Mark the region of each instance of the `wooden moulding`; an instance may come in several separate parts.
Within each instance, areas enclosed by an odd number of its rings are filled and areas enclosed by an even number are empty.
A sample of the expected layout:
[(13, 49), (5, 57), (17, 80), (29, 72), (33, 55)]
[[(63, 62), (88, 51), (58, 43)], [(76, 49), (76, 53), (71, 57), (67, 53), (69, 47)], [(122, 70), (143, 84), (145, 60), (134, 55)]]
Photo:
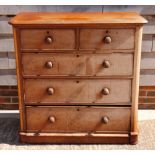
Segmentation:
[(13, 27), (14, 41), (15, 50), (16, 58), (16, 65), (17, 71), (16, 69), (17, 77), (18, 93), (19, 100), (19, 104), (20, 118), (20, 129), (21, 131), (25, 131), (26, 127), (25, 122), (26, 118), (25, 117), (25, 107), (23, 103), (24, 103), (23, 99), (24, 93), (23, 95), (24, 91), (22, 91), (23, 89), (23, 84), (22, 79), (23, 81), (22, 75), (21, 60), (19, 46), (19, 30), (14, 28)]
[(147, 23), (147, 20), (146, 20), (137, 13), (131, 12), (113, 12), (95, 13), (96, 12), (90, 13), (70, 13), (46, 12), (30, 12), (28, 13), (24, 12), (26, 13), (21, 13), (17, 16), (12, 19), (11, 20), (9, 23), (15, 26), (24, 25), (32, 25), (30, 26), (39, 25), (48, 25), (52, 24), (59, 25), (73, 25), (71, 26), (78, 25), (100, 25), (104, 24), (106, 25), (113, 24), (117, 25), (118, 24), (138, 25), (142, 24)]
[(130, 144), (136, 145), (138, 142), (138, 132), (131, 132), (130, 135)]
[(136, 53), (135, 51), (134, 62), (134, 78), (132, 82), (132, 100), (131, 117), (131, 140), (130, 138), (131, 143), (135, 143), (136, 145), (138, 138), (138, 123), (137, 125), (138, 119), (138, 104), (139, 88), (140, 71), (140, 67), (141, 51), (141, 47), (142, 35), (143, 27), (139, 26), (141, 27), (137, 27), (136, 29), (135, 38), (136, 36), (135, 42), (136, 46), (135, 44), (135, 49)]
[(38, 135), (35, 135), (35, 133), (28, 133), (20, 132), (20, 141), (24, 143), (45, 143), (64, 144), (62, 143), (67, 144), (65, 143), (70, 144), (102, 144), (100, 143), (109, 144), (125, 144), (130, 143), (130, 138), (128, 134), (93, 134), (89, 135), (86, 133), (50, 133), (42, 133)]

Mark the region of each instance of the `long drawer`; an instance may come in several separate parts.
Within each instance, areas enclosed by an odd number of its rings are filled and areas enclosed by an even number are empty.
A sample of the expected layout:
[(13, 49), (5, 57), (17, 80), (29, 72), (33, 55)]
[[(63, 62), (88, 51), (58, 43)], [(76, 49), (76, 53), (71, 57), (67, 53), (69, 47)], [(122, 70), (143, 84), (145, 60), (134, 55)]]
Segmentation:
[(45, 132), (77, 132), (85, 132), (89, 134), (99, 132), (128, 132), (130, 129), (130, 108), (124, 107), (100, 107), (96, 106), (96, 107), (75, 106), (65, 107), (67, 106), (62, 107), (62, 106), (57, 107), (57, 106), (51, 107), (53, 106), (49, 106), (47, 107), (27, 107), (26, 110), (26, 115), (27, 131), (30, 132), (34, 132), (38, 133)]
[(54, 50), (71, 50), (75, 49), (76, 43), (76, 37), (75, 30), (73, 29), (22, 29), (20, 33), (21, 45), (21, 49), (37, 49), (43, 50), (41, 49), (49, 50), (47, 49)]
[(69, 79), (25, 79), (24, 84), (25, 94), (24, 101), (28, 104), (38, 104), (43, 105), (41, 104), (56, 105), (61, 105), (87, 104), (91, 105), (98, 104), (102, 105), (109, 104), (130, 104), (131, 100), (131, 80), (117, 80), (109, 79), (105, 80), (95, 79), (91, 80), (85, 79), (81, 80)]
[(79, 48), (82, 50), (95, 50), (99, 51), (106, 50), (123, 49), (128, 49), (133, 50), (135, 47), (135, 37), (134, 39), (135, 34), (135, 30), (133, 29), (82, 29), (80, 32), (80, 44)]
[(115, 75), (126, 76), (131, 76), (133, 72), (133, 54), (122, 54), (118, 53), (112, 54), (55, 54), (47, 53), (49, 54), (41, 53), (36, 53), (38, 54), (32, 53), (24, 53), (26, 54), (22, 54), (23, 74), (24, 75), (44, 75), (71, 76), (111, 76)]

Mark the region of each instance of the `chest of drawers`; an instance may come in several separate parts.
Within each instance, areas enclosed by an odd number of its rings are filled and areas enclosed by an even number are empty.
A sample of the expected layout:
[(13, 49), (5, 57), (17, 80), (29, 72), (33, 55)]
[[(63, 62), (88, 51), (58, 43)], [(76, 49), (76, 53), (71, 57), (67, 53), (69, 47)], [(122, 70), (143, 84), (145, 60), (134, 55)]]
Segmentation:
[(17, 74), (19, 98), (20, 120), (20, 138), (21, 142), (38, 143), (127, 143), (136, 144), (138, 135), (137, 118), (138, 100), (139, 82), (140, 60), (141, 50), (142, 30), (143, 24), (147, 22), (144, 18), (135, 13), (125, 13), (118, 13), (20, 13), (9, 22), (13, 25), (15, 43)]

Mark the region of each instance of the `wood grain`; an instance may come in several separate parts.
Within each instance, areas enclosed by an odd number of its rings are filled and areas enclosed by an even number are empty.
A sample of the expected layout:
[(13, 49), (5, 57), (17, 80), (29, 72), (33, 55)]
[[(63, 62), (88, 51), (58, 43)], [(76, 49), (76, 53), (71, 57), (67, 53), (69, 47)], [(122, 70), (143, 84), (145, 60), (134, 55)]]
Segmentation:
[(134, 58), (134, 78), (132, 82), (132, 102), (131, 119), (131, 140), (130, 138), (131, 143), (135, 143), (137, 142), (138, 134), (138, 123), (137, 125), (138, 117), (138, 103), (139, 89), (139, 85), (140, 69), (141, 52), (141, 47), (142, 35), (143, 27), (137, 27), (135, 36), (136, 40), (136, 50)]
[[(80, 80), (62, 79), (64, 80), (50, 79), (26, 79), (24, 83), (25, 95), (25, 100), (26, 104), (35, 105), (35, 104), (42, 105), (47, 105), (45, 104), (51, 105), (55, 104), (56, 105), (60, 105), (65, 104), (63, 105), (86, 104), (98, 104), (102, 105), (107, 104), (129, 104), (131, 100), (131, 80)], [(101, 91), (102, 91), (103, 88), (107, 88), (111, 91), (109, 95), (103, 95)], [(47, 88), (52, 88), (56, 91), (53, 95), (49, 95), (47, 92)]]
[[(22, 142), (35, 142), (39, 143), (43, 142), (60, 143), (127, 143), (136, 144), (138, 135), (137, 115), (138, 103), (139, 74), (140, 68), (140, 58), (142, 35), (142, 25), (147, 22), (144, 18), (135, 13), (128, 13), (120, 12), (118, 13), (22, 13), (13, 18), (10, 23), (14, 28), (14, 33), (16, 52), (18, 85), (20, 100), (20, 115), (21, 127), (20, 138)], [(104, 70), (101, 69), (101, 63)]]
[[(36, 29), (23, 29), (21, 32), (21, 49), (51, 49), (62, 49), (60, 50), (67, 49), (75, 49), (75, 30), (71, 29)], [(46, 43), (45, 39), (49, 36), (52, 38), (52, 43)]]
[(65, 144), (104, 144), (102, 143), (109, 144), (126, 144), (130, 143), (129, 138), (130, 138), (128, 134), (93, 134), (89, 135), (88, 133), (79, 133), (81, 134), (74, 133), (76, 134), (69, 133), (71, 134), (63, 133), (40, 133), (39, 135), (34, 133), (28, 133), (20, 132), (20, 141), (23, 143), (39, 143), (44, 144), (42, 143)]
[(39, 12), (36, 13), (34, 12), (29, 12), (27, 13), (21, 13), (10, 21), (10, 24), (15, 25), (23, 25), (46, 24), (77, 24), (78, 26), (78, 23), (87, 24), (89, 23), (90, 25), (95, 23), (108, 24), (125, 24), (123, 23), (132, 24), (143, 24), (148, 22), (142, 17), (138, 15), (140, 14), (128, 12), (127, 13), (123, 12), (118, 12), (112, 13), (114, 12), (94, 13), (96, 12), (90, 13), (63, 13)]
[[(90, 134), (94, 133), (115, 132), (128, 132), (130, 129), (130, 108), (122, 108), (124, 107), (118, 108), (114, 107), (110, 108), (106, 107), (103, 108), (99, 107), (78, 107), (80, 106), (72, 107), (59, 107), (53, 106), (55, 107), (27, 107), (26, 109), (27, 121), (27, 131), (30, 132), (43, 133), (41, 132), (63, 133), (61, 132), (72, 133), (86, 132)], [(109, 120), (107, 124), (101, 121), (104, 116), (108, 117)], [(50, 122), (48, 118), (52, 116), (55, 118), (55, 122), (53, 123)]]
[(19, 110), (20, 112), (20, 131), (24, 131), (26, 130), (26, 126), (25, 119), (26, 121), (25, 114), (25, 107), (23, 103), (23, 96), (24, 94), (23, 89), (23, 85), (21, 71), (21, 60), (19, 52), (19, 33), (18, 29), (13, 28), (14, 39), (14, 43), (16, 54), (16, 61), (17, 71), (16, 69), (17, 77), (18, 93)]
[[(116, 75), (125, 76), (130, 76), (132, 75), (133, 63), (133, 55), (131, 54), (122, 54), (118, 53), (114, 54), (83, 54), (79, 53), (75, 54), (61, 54), (63, 53), (58, 54), (52, 53), (54, 54), (48, 53), (50, 54), (36, 53), (24, 53), (26, 54), (22, 54), (23, 74), (24, 75), (33, 75), (38, 76), (38, 75), (42, 76), (46, 75), (59, 76), (111, 76)], [(47, 62), (51, 62), (52, 63), (52, 67), (51, 68), (47, 68), (46, 64)], [(110, 65), (107, 69), (104, 65), (105, 60), (106, 62), (107, 60), (110, 64)]]
[[(82, 29), (80, 32), (80, 49), (90, 50), (94, 49), (101, 52), (104, 50), (112, 50), (117, 49), (121, 50), (126, 49), (134, 49), (134, 29)], [(110, 36), (112, 41), (108, 44), (104, 43), (104, 37), (107, 37), (105, 36)]]

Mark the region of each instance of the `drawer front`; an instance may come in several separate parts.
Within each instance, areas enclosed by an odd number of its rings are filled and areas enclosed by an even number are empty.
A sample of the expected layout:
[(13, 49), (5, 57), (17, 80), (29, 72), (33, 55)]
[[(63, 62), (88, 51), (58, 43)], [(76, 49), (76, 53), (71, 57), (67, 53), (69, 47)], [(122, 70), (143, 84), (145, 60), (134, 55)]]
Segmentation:
[(42, 75), (73, 76), (105, 76), (118, 75), (122, 75), (127, 76), (132, 75), (133, 61), (133, 55), (131, 54), (118, 54), (120, 53), (114, 54), (88, 54), (90, 55), (82, 54), (48, 54), (36, 53), (38, 54), (32, 53), (33, 54), (27, 53), (29, 54), (23, 54), (22, 56), (23, 70), (23, 74), (26, 75)]
[(135, 44), (134, 42), (135, 30), (133, 29), (97, 29), (84, 29), (80, 31), (80, 49), (89, 50), (93, 50), (91, 49), (101, 52), (103, 52), (104, 48), (106, 50), (123, 49), (129, 49), (133, 50), (135, 46), (133, 45)]
[(130, 108), (120, 107), (121, 108), (115, 107), (103, 107), (105, 108), (99, 107), (78, 107), (80, 106), (74, 107), (66, 107), (59, 106), (61, 107), (28, 107), (26, 108), (27, 124), (27, 130), (30, 131), (34, 132), (35, 131), (39, 133), (40, 132), (86, 132), (90, 134), (92, 133), (99, 132), (128, 132), (130, 129)]
[(26, 79), (25, 82), (25, 100), (26, 104), (38, 104), (43, 105), (41, 104), (55, 105), (64, 104), (62, 105), (81, 104), (113, 104), (130, 104), (131, 98), (131, 80), (94, 80), (84, 80), (62, 79)]
[(67, 50), (75, 49), (76, 44), (75, 41), (75, 31), (71, 29), (51, 29), (53, 30), (45, 29), (38, 30), (32, 29), (24, 29), (20, 31), (21, 35), (21, 49), (41, 49), (58, 50), (64, 50), (69, 49)]

